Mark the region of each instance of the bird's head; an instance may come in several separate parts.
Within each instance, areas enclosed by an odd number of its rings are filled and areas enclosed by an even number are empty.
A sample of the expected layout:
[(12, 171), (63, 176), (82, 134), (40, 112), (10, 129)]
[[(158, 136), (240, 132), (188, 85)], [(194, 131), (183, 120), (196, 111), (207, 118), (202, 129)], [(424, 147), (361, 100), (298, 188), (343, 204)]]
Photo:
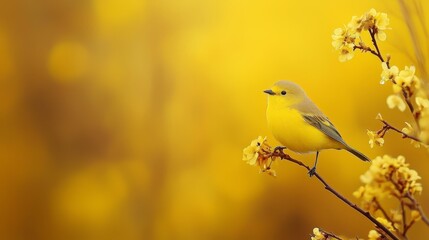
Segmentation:
[(300, 86), (293, 82), (289, 81), (282, 80), (277, 82), (269, 89), (264, 91), (264, 93), (268, 94), (268, 104), (277, 107), (286, 107), (294, 105), (300, 102), (304, 99), (306, 95), (304, 91)]

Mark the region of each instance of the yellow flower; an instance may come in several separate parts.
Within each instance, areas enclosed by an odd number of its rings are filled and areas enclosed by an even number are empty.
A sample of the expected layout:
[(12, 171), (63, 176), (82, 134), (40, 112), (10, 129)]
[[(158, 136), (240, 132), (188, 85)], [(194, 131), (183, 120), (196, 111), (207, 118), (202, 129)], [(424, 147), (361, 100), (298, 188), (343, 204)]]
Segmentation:
[(332, 38), (332, 46), (341, 53), (339, 55), (339, 60), (343, 62), (347, 61), (353, 58), (354, 52), (356, 46), (364, 51), (368, 51), (369, 48), (365, 47), (365, 43), (361, 40), (360, 35), (363, 30), (370, 30), (380, 41), (384, 41), (386, 37), (384, 30), (386, 30), (389, 23), (389, 20), (386, 13), (377, 13), (375, 9), (372, 9), (360, 17), (353, 16), (350, 22), (344, 27), (335, 29)]
[(348, 29), (352, 30), (351, 31), (360, 33), (362, 30), (362, 26), (363, 18), (362, 16), (358, 17), (357, 16), (353, 16), (351, 20), (347, 25)]
[(379, 136), (376, 132), (368, 130), (367, 129), (367, 134), (369, 137), (370, 138), (369, 143), (371, 148), (375, 147), (373, 146), (376, 145), (382, 147), (384, 143), (384, 139), (380, 137)]
[[(407, 122), (405, 122), (405, 126), (406, 125), (401, 131), (406, 134), (412, 136), (416, 134), (414, 128)], [(410, 143), (416, 148), (420, 148), (421, 146), (425, 146), (425, 145), (419, 142), (412, 139), (411, 138)]]
[(405, 69), (400, 71), (399, 76), (405, 84), (406, 83), (410, 83), (414, 77), (415, 75), (415, 66), (405, 66)]
[(250, 165), (257, 166), (260, 168), (260, 172), (264, 172), (272, 176), (276, 177), (276, 173), (272, 168), (271, 170), (271, 165), (273, 162), (271, 147), (267, 143), (266, 137), (259, 136), (257, 139), (253, 140), (249, 146), (243, 149), (243, 160)]
[(373, 8), (372, 8), (362, 16), (362, 20), (360, 28), (363, 30), (365, 30), (372, 29), (374, 26), (374, 20), (377, 13), (375, 9)]
[(361, 25), (356, 29), (367, 30), (372, 29), (374, 33), (378, 40), (383, 41), (387, 39), (386, 35), (384, 31), (388, 29), (387, 26), (389, 23), (389, 18), (388, 18), (386, 13), (377, 12), (374, 8), (371, 8), (367, 13), (362, 16)]
[(346, 31), (342, 28), (338, 28), (334, 30), (334, 34), (332, 36), (333, 41), (332, 42), (332, 46), (336, 49), (334, 50), (339, 50), (343, 44), (344, 42), (344, 36)]
[(261, 146), (265, 143), (266, 139), (266, 137), (262, 137), (260, 135), (257, 139), (253, 140), (249, 146), (244, 149), (243, 150), (243, 161), (245, 161), (250, 165), (256, 165), (257, 160), (259, 156), (259, 153), (261, 149)]
[(381, 239), (381, 235), (375, 230), (370, 230), (368, 235), (368, 239), (371, 240), (377, 240)]
[(370, 211), (374, 199), (380, 200), (386, 197), (394, 196), (395, 197), (400, 198), (419, 193), (421, 193), (422, 189), (421, 183), (419, 181), (421, 178), (416, 171), (409, 168), (409, 164), (405, 163), (405, 159), (402, 155), (395, 158), (385, 155), (382, 157), (378, 157), (373, 160), (368, 171), (361, 175), (361, 181), (365, 185), (358, 188), (359, 189), (352, 194), (362, 200), (363, 207)]
[(354, 50), (356, 38), (357, 35), (353, 33), (348, 29), (344, 28), (338, 28), (334, 30), (334, 34), (332, 36), (333, 41), (332, 42), (332, 46), (337, 50), (339, 50), (339, 61), (344, 62), (353, 58), (354, 54)]
[(402, 132), (408, 135), (412, 135), (414, 132), (414, 130), (411, 125), (407, 122), (405, 122), (406, 125), (407, 126), (402, 129)]
[(313, 237), (312, 235), (311, 240), (322, 240), (326, 239), (322, 232), (318, 229), (320, 228), (314, 228), (313, 231)]
[(402, 212), (401, 212), (397, 210), (391, 210), (392, 218), (391, 216), (392, 221), (396, 223), (400, 223), (401, 222), (403, 218), (402, 216)]
[(354, 197), (359, 198), (361, 198), (363, 195), (365, 191), (365, 188), (362, 186), (360, 186), (359, 189), (352, 193)]
[(429, 100), (427, 98), (417, 97), (416, 96), (415, 101), (417, 106), (419, 110), (421, 110), (425, 108), (429, 108)]
[(341, 62), (345, 62), (352, 59), (354, 56), (354, 44), (345, 44), (347, 45), (343, 45), (340, 49), (339, 61)]
[(386, 62), (382, 62), (382, 70), (380, 84), (383, 84), (388, 81), (394, 81), (397, 76), (398, 76), (399, 72), (399, 70), (397, 66), (393, 66), (389, 68), (388, 67)]
[(379, 216), (376, 220), (386, 227), (387, 229), (391, 231), (395, 231), (395, 229), (392, 224), (391, 222), (384, 218), (380, 217)]
[(381, 114), (379, 112), (376, 117), (376, 120), (383, 120), (383, 118)]
[(402, 90), (402, 85), (395, 81), (393, 85), (392, 86), (393, 92), (396, 93), (400, 93)]
[(419, 211), (415, 210), (412, 210), (411, 213), (411, 220), (414, 221), (419, 221), (421, 220), (421, 216)]
[(388, 25), (390, 20), (388, 18), (386, 13), (382, 13), (378, 12), (380, 13), (376, 13), (375, 18), (375, 29), (376, 36), (378, 39), (378, 40), (382, 41), (386, 40), (387, 37), (385, 32), (383, 31), (388, 29), (387, 26)]
[(406, 105), (403, 99), (397, 95), (396, 94), (388, 96), (386, 101), (389, 108), (392, 109), (396, 107), (401, 111), (405, 111), (406, 107)]
[(403, 87), (413, 87), (419, 89), (421, 84), (420, 85), (420, 81), (415, 74), (415, 69), (414, 65), (409, 67), (407, 65), (404, 69), (400, 71), (398, 75), (395, 79), (395, 83), (393, 86), (393, 90), (396, 94), (397, 93), (401, 91)]
[(334, 50), (339, 50), (341, 49), (343, 45), (347, 45), (351, 44), (352, 48), (355, 44), (356, 36), (355, 34), (350, 32), (348, 29), (344, 28), (338, 28), (334, 30), (334, 34), (332, 36), (333, 41), (332, 42), (332, 46), (336, 49)]

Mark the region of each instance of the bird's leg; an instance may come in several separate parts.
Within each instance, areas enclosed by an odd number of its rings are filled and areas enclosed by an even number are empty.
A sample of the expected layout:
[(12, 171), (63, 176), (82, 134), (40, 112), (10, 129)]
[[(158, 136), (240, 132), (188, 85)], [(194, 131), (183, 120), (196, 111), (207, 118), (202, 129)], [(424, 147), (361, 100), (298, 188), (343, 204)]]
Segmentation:
[(316, 154), (316, 158), (315, 163), (313, 167), (313, 169), (312, 167), (308, 173), (311, 178), (316, 172), (316, 167), (318, 159), (319, 151), (317, 151)]

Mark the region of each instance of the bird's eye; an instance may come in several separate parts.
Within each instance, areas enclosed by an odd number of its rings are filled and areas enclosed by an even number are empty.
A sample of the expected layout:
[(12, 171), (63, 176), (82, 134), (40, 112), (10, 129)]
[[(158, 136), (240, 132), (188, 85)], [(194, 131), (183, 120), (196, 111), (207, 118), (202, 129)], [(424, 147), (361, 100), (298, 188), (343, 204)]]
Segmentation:
[(281, 93), (281, 95), (286, 95), (286, 91), (283, 90)]

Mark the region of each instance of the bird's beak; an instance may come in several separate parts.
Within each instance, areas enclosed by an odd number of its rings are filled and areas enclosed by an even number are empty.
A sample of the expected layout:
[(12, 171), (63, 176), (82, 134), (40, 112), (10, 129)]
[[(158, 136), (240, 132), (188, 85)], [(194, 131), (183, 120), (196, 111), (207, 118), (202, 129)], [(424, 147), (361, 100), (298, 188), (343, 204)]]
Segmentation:
[(275, 95), (275, 92), (274, 92), (270, 89), (266, 90), (263, 92), (270, 95)]

